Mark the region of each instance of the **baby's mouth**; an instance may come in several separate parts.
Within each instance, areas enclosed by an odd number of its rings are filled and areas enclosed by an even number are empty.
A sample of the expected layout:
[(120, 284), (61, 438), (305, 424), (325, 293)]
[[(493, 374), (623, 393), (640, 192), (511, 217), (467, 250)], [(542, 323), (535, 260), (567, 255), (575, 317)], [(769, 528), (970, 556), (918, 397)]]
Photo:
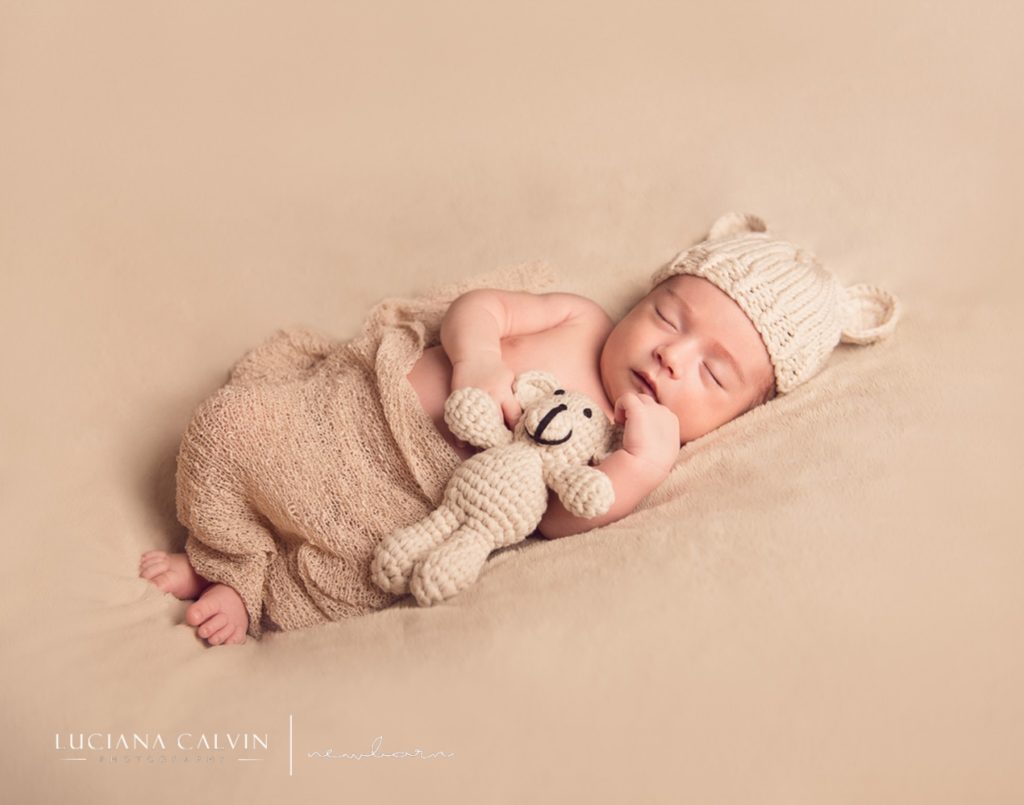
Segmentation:
[(657, 396), (652, 386), (646, 381), (642, 375), (635, 371), (632, 371), (634, 375), (643, 388), (645, 388), (652, 397), (657, 401)]

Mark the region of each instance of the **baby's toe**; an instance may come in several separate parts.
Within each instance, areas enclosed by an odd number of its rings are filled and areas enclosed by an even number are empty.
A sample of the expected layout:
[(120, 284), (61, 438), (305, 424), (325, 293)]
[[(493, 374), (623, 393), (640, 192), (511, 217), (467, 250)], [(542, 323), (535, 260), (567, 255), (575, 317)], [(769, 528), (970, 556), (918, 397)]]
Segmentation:
[(194, 626), (198, 626), (208, 619), (210, 616), (219, 611), (213, 604), (204, 598), (201, 598), (187, 608), (185, 615), (185, 619), (188, 624)]
[(157, 575), (165, 572), (169, 569), (169, 565), (166, 559), (157, 559), (141, 567), (139, 575), (143, 578), (150, 579)]
[(149, 579), (160, 591), (166, 593), (173, 592), (176, 580), (173, 572), (169, 571), (165, 571)]
[(235, 631), (231, 637), (225, 641), (225, 644), (244, 644), (246, 641), (246, 637), (247, 633), (245, 628), (237, 627)]
[(139, 566), (140, 571), (155, 566), (169, 566), (169, 558), (164, 554), (163, 556), (152, 556), (140, 561)]
[(211, 637), (227, 626), (233, 626), (229, 622), (227, 617), (222, 611), (210, 617), (198, 627), (197, 634), (201, 637)]
[[(233, 624), (229, 623), (225, 623), (208, 637), (208, 642), (212, 645), (216, 645), (225, 642), (234, 635), (237, 627)], [(206, 627), (205, 623), (200, 629), (200, 634)], [(211, 623), (216, 619), (210, 618)]]

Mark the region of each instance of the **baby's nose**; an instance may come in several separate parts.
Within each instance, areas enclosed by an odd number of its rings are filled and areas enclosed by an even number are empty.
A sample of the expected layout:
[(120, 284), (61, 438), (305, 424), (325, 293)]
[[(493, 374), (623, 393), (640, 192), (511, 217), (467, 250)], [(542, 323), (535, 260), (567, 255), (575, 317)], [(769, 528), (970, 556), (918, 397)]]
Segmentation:
[(677, 377), (679, 367), (685, 363), (688, 354), (696, 350), (698, 344), (692, 339), (680, 339), (672, 343), (660, 345), (654, 352), (661, 365), (667, 369), (673, 377)]

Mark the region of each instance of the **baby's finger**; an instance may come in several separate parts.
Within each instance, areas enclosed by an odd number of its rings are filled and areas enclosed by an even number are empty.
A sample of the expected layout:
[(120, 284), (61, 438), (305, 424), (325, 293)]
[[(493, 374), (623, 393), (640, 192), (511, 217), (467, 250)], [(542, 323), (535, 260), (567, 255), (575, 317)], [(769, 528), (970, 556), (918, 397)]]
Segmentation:
[(505, 420), (509, 427), (513, 428), (522, 414), (522, 410), (517, 400), (506, 400), (502, 405), (502, 409)]
[(616, 424), (624, 424), (630, 410), (635, 409), (638, 404), (637, 398), (640, 396), (632, 392), (628, 392), (618, 397), (615, 403), (615, 420)]
[(622, 407), (627, 408), (631, 406), (635, 406), (639, 400), (643, 399), (643, 395), (630, 391), (628, 391), (619, 396), (616, 401), (616, 407)]

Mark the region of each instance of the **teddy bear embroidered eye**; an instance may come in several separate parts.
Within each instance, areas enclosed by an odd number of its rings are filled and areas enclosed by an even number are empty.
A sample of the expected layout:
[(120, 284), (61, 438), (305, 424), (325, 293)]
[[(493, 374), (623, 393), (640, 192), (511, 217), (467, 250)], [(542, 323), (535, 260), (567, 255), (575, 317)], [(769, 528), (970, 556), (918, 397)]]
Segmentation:
[(608, 476), (588, 464), (605, 459), (621, 441), (622, 429), (610, 423), (600, 407), (585, 395), (563, 389), (549, 372), (531, 371), (516, 376), (512, 389), (523, 410), (513, 432), (507, 429), (500, 406), (483, 390), (471, 387), (455, 390), (445, 402), (445, 420), (454, 435), (484, 450), (460, 464), (449, 481), (441, 505), (423, 520), (394, 532), (377, 546), (371, 564), (371, 578), (384, 591), (400, 594), (412, 593), (420, 606), (430, 606), (457, 594), (475, 581), (492, 550), (521, 541), (536, 529), (548, 505), (548, 486), (556, 492), (568, 512), (585, 519), (606, 513), (614, 501), (614, 489)]

